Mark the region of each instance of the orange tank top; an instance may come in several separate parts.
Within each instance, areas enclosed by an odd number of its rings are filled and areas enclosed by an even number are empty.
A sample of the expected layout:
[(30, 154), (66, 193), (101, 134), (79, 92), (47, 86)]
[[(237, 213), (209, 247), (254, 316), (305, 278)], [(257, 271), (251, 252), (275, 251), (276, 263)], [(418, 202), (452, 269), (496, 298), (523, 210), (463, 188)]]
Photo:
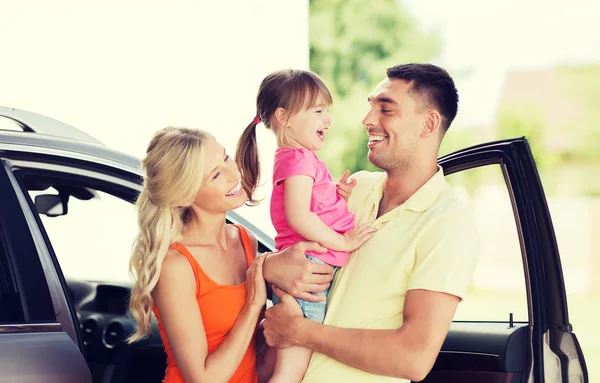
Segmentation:
[[(192, 268), (196, 282), (196, 299), (200, 308), (207, 339), (209, 355), (223, 342), (236, 320), (245, 303), (246, 295), (246, 283), (232, 286), (217, 284), (205, 273), (197, 261), (183, 245), (176, 243), (170, 246), (179, 252), (187, 258)], [(252, 340), (239, 366), (230, 380), (229, 383), (257, 383), (258, 379), (256, 371), (256, 354), (255, 345)], [(185, 383), (175, 361), (157, 308), (153, 306), (153, 311), (158, 321), (158, 327), (167, 357), (167, 367), (163, 383)], [(248, 266), (252, 263), (254, 256), (250, 239), (245, 229), (239, 225), (235, 225), (239, 230)]]

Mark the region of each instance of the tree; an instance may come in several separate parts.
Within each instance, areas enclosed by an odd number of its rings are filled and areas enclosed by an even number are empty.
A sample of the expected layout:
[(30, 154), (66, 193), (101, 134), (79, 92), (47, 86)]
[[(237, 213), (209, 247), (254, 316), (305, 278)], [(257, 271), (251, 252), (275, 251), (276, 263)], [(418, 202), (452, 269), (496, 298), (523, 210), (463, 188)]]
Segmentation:
[(374, 169), (367, 159), (367, 136), (360, 122), (368, 110), (367, 97), (377, 83), (385, 77), (385, 72), (388, 67), (401, 63), (430, 61), (440, 50), (440, 44), (437, 36), (420, 31), (412, 18), (397, 0), (309, 0), (310, 22), (310, 61), (311, 69), (320, 75), (328, 86), (334, 98), (334, 105), (331, 111), (333, 123), (323, 150), (318, 154), (328, 165), (334, 177), (339, 177), (346, 168), (353, 172), (364, 169)]

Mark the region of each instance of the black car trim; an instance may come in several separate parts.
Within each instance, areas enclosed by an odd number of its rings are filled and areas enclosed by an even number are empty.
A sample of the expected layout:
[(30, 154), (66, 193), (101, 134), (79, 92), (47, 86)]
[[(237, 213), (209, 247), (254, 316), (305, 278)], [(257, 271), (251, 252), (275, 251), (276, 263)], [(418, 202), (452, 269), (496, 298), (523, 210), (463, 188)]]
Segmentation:
[(38, 323), (16, 324), (0, 324), (0, 334), (13, 333), (33, 333), (37, 332), (41, 333), (50, 332), (62, 332), (63, 330), (61, 324), (57, 322), (53, 322), (49, 323)]
[(20, 205), (15, 188), (10, 177), (10, 169), (8, 169), (6, 161), (2, 160), (0, 164), (0, 190), (4, 191), (0, 200), (0, 225), (4, 234), (5, 244), (11, 264), (14, 269), (15, 280), (21, 301), (25, 322), (37, 322), (54, 321), (56, 318), (51, 296), (35, 242), (29, 233), (29, 225)]
[[(98, 179), (100, 174), (96, 171), (55, 164), (51, 164), (34, 161), (18, 160), (10, 160), (13, 169), (17, 171), (26, 168), (32, 168), (39, 172), (41, 170), (46, 171), (62, 173), (94, 179)], [(139, 192), (141, 191), (141, 185), (138, 183), (132, 182), (116, 176), (105, 174), (101, 174), (102, 181), (121, 186)]]

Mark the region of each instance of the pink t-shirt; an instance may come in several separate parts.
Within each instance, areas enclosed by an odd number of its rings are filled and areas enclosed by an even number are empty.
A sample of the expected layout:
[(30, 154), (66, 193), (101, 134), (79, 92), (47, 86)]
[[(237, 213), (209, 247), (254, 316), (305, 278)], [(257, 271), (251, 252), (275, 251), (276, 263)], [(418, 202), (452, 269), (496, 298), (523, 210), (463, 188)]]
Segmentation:
[[(277, 232), (275, 239), (275, 245), (278, 250), (284, 249), (299, 241), (307, 240), (289, 226), (285, 216), (284, 201), (284, 180), (294, 175), (306, 175), (314, 178), (310, 207), (310, 211), (318, 215), (321, 220), (330, 228), (341, 234), (353, 228), (355, 224), (354, 215), (350, 212), (345, 200), (337, 194), (335, 184), (324, 162), (320, 161), (315, 153), (303, 148), (278, 148), (275, 154), (273, 178), (273, 188), (270, 209), (272, 223)], [(330, 250), (326, 253), (320, 253), (310, 252), (306, 253), (334, 266), (344, 266), (349, 256), (349, 252)]]

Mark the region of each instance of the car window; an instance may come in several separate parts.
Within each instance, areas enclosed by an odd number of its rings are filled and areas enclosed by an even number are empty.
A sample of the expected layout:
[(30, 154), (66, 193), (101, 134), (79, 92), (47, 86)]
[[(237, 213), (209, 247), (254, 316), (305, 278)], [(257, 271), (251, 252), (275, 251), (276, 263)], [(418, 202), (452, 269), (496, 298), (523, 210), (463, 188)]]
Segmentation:
[[(136, 230), (136, 217), (134, 205), (110, 194), (101, 191), (93, 190), (95, 197), (88, 200), (69, 198), (67, 214), (55, 217), (40, 215), (43, 224), (51, 243), (64, 275), (66, 279), (113, 282), (125, 282), (130, 280), (128, 273), (129, 256)], [(31, 191), (30, 195), (34, 198), (43, 192)]]
[(116, 186), (103, 187), (99, 180), (92, 182), (69, 175), (49, 173), (37, 175), (29, 172), (20, 177), (30, 197), (34, 208), (38, 211), (41, 222), (64, 275), (67, 280), (78, 280), (112, 282), (127, 282), (131, 280), (128, 271), (129, 258), (137, 228), (135, 206), (129, 201), (108, 191)]
[(446, 177), (448, 181), (469, 207), (475, 219), (481, 244), (481, 254), (464, 300), (460, 303), (455, 316), (455, 321), (493, 321), (508, 322), (511, 312), (514, 322), (528, 322), (528, 306), (523, 259), (516, 222), (508, 189), (500, 165), (488, 165), (457, 172)]

